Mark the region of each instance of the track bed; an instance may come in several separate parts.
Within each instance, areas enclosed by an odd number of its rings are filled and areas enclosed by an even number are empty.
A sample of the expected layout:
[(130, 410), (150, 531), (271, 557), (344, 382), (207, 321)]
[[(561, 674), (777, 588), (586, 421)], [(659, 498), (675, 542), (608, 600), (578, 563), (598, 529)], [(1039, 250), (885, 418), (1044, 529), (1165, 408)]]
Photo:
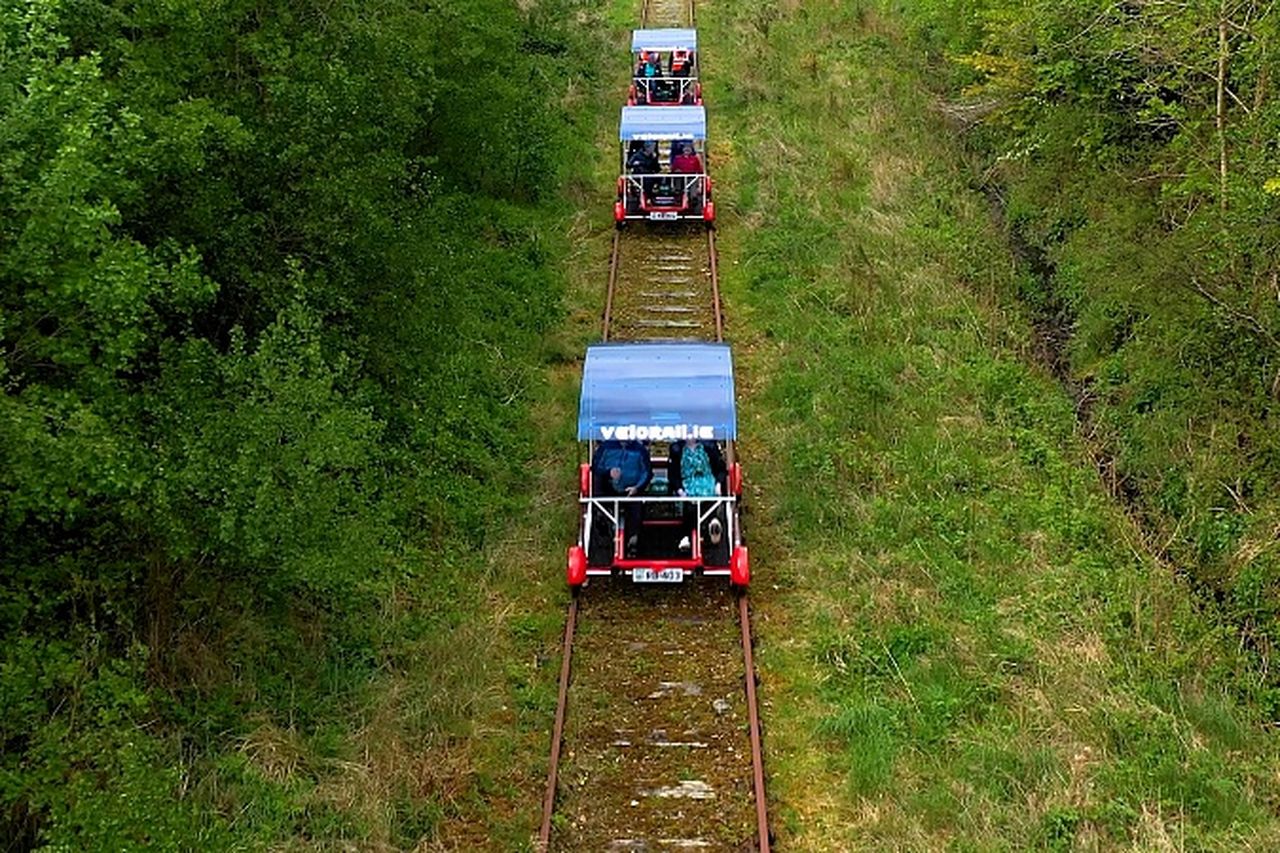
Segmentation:
[(642, 26), (651, 28), (666, 27), (691, 27), (696, 25), (696, 12), (694, 0), (642, 0), (641, 7), (641, 18)]
[(749, 718), (743, 684), (745, 674), (734, 592), (720, 582), (687, 583), (673, 587), (640, 586), (621, 580), (591, 585), (580, 598), (581, 627), (575, 644), (572, 712), (567, 728), (553, 849), (634, 851), (755, 849), (756, 817), (754, 806)]
[(713, 279), (713, 235), (700, 225), (655, 227), (638, 222), (619, 231), (615, 238), (610, 279), (612, 284), (606, 303), (605, 338), (611, 340), (719, 340), (720, 336), (717, 314), (717, 294)]

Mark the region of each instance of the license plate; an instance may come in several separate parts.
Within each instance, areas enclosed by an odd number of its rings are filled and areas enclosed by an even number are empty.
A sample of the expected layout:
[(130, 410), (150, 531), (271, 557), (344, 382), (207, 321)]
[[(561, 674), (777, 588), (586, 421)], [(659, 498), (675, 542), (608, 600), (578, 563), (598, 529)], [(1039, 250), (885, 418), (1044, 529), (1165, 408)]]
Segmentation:
[(672, 211), (656, 211), (647, 213), (650, 220), (661, 221), (672, 221), (677, 220), (679, 216), (678, 212)]
[(678, 583), (683, 581), (683, 568), (666, 568), (658, 570), (648, 568), (632, 569), (632, 581), (638, 583)]

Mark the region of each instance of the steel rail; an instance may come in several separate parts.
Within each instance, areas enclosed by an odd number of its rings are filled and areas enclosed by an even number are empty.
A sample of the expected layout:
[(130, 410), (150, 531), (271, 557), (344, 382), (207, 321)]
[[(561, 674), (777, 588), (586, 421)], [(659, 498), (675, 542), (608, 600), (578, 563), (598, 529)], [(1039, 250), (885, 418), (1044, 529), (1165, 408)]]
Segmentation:
[(769, 853), (771, 844), (769, 832), (763, 761), (762, 735), (760, 722), (756, 684), (756, 672), (754, 666), (748, 597), (745, 591), (739, 596), (739, 615), (744, 663), (744, 672), (748, 710), (753, 771), (753, 786), (757, 820), (758, 853)]
[(544, 796), (542, 821), (539, 833), (538, 849), (544, 853), (549, 850), (553, 811), (558, 780), (558, 768), (567, 708), (568, 689), (571, 671), (572, 650), (577, 617), (578, 597), (575, 592), (570, 602), (566, 619), (557, 705), (552, 737), (551, 750), (546, 789)]
[(602, 321), (602, 340), (606, 342), (610, 340), (610, 329), (614, 298), (618, 274), (622, 233), (621, 228), (614, 231), (604, 311)]
[(716, 342), (724, 342), (723, 317), (718, 281), (717, 253), (715, 239), (715, 232), (713, 227), (708, 227), (706, 232), (708, 243), (709, 262), (716, 336)]

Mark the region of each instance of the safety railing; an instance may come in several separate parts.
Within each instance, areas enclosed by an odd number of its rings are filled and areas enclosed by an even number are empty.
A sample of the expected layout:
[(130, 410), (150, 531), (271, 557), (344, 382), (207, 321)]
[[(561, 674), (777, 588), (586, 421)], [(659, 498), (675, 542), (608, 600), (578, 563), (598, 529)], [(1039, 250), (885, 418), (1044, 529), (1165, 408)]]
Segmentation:
[(668, 209), (672, 206), (655, 201), (656, 197), (679, 199), (678, 206), (684, 206), (701, 200), (705, 195), (705, 188), (707, 177), (706, 173), (630, 173), (625, 176), (624, 194), (628, 197), (642, 200), (642, 207)]
[(590, 550), (592, 532), (597, 513), (611, 525), (616, 533), (625, 526), (623, 516), (623, 506), (630, 504), (654, 505), (661, 504), (694, 504), (695, 522), (691, 538), (691, 561), (698, 562), (702, 558), (701, 533), (704, 523), (708, 523), (721, 507), (725, 507), (723, 538), (732, 547), (736, 542), (736, 515), (731, 509), (736, 503), (736, 495), (722, 495), (699, 497), (678, 496), (641, 496), (635, 497), (613, 496), (596, 496), (580, 497), (579, 502), (584, 508), (583, 525), (579, 542), (587, 556), (589, 566), (593, 556)]
[(691, 103), (696, 100), (698, 89), (698, 78), (694, 76), (635, 76), (633, 80), (638, 105), (661, 103), (666, 104)]

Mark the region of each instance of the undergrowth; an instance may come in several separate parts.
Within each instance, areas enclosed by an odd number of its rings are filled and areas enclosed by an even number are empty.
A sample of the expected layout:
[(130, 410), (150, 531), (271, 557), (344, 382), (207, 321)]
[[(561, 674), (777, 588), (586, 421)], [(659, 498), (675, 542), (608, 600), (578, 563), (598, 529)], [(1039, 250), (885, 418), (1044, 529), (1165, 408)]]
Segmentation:
[(1274, 745), (1257, 672), (1218, 612), (1142, 551), (1140, 538), (1108, 495), (1075, 429), (1073, 402), (1031, 356), (1031, 326), (1000, 299), (1016, 285), (1017, 268), (931, 102), (895, 23), (865, 4), (716, 1), (703, 8), (700, 37), (718, 50), (708, 66), (715, 171), (720, 194), (722, 263), (743, 408), (755, 580), (773, 806), (781, 843), (792, 849), (1270, 849), (1280, 842)]

